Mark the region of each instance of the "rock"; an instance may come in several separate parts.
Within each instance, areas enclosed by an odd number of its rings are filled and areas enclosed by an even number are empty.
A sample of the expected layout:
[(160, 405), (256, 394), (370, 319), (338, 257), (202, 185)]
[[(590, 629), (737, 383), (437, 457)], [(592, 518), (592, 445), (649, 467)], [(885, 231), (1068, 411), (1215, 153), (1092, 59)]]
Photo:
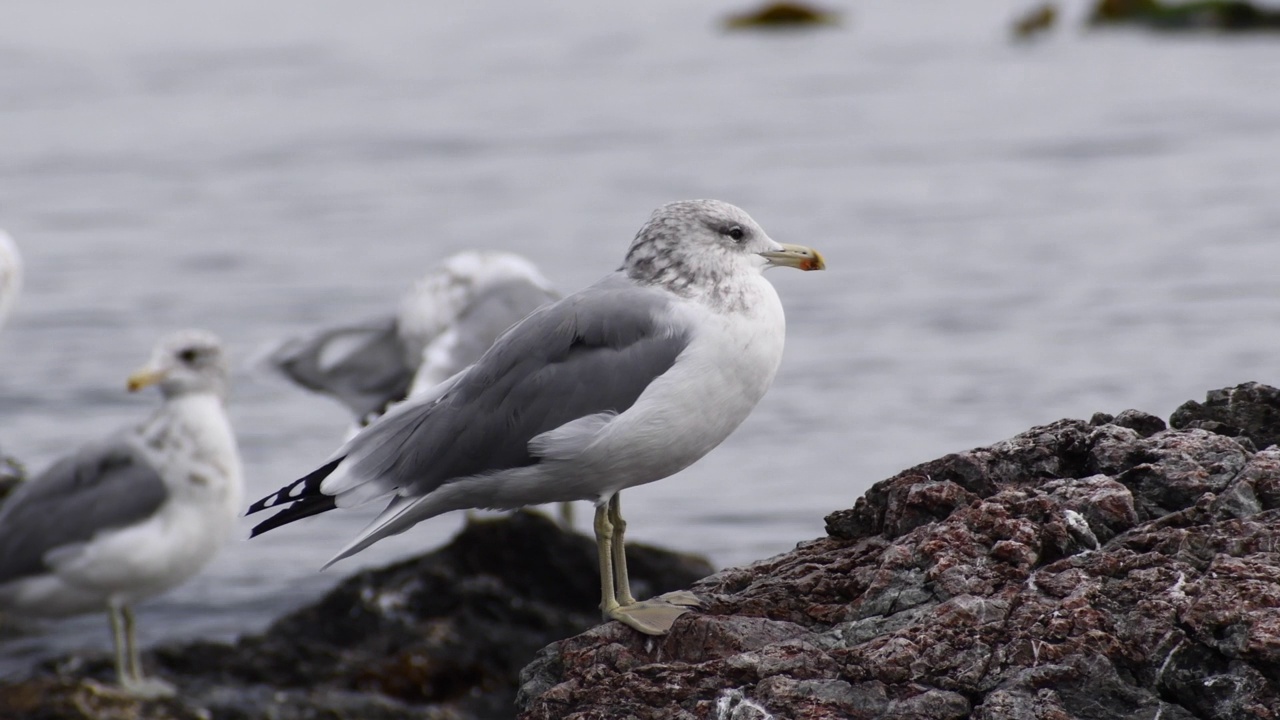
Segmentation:
[(27, 478), (24, 466), (15, 459), (0, 452), (0, 502), (6, 497), (22, 482)]
[[(520, 719), (699, 718), (884, 718), (1005, 720), (1099, 718), (1280, 718), (1280, 449), (1255, 450), (1280, 430), (1280, 417), (1266, 411), (1277, 390), (1250, 384), (1209, 394), (1208, 413), (1241, 432), (1221, 434), (1197, 426), (1168, 430), (1159, 418), (1135, 411), (1039, 426), (1001, 443), (939, 458), (874, 485), (853, 507), (827, 516), (827, 536), (747, 567), (726, 569), (694, 585), (706, 606), (681, 618), (667, 637), (647, 638), (611, 622), (546, 647), (521, 674)], [(1172, 424), (1192, 416), (1180, 408)]]
[(28, 720), (205, 720), (203, 715), (175, 700), (140, 701), (126, 694), (116, 686), (97, 682), (92, 680), (43, 677), (21, 683), (0, 684), (0, 717)]
[(1047, 32), (1056, 24), (1058, 13), (1056, 6), (1051, 3), (1045, 3), (1028, 9), (1015, 19), (1012, 26), (1012, 33), (1015, 39), (1022, 40), (1028, 40)]
[(1201, 0), (1197, 2), (1177, 2), (1165, 3), (1158, 0), (1098, 0), (1087, 18), (1090, 26), (1134, 25), (1161, 31), (1214, 31), (1237, 32), (1280, 31), (1280, 11), (1241, 0)]
[(1280, 443), (1280, 390), (1253, 382), (1208, 392), (1204, 403), (1188, 401), (1175, 410), (1170, 419), (1170, 426), (1177, 428), (1200, 428), (1228, 436), (1248, 438), (1256, 448), (1264, 448)]
[(833, 12), (821, 9), (797, 2), (772, 2), (752, 11), (728, 17), (725, 21), (725, 27), (729, 29), (796, 28), (839, 25), (839, 16)]
[[(0, 718), (93, 717), (150, 720), (209, 718), (287, 720), (309, 718), (396, 720), (403, 718), (511, 718), (519, 671), (543, 645), (599, 625), (597, 564), (593, 539), (565, 532), (539, 513), (517, 513), (509, 517), (470, 523), (449, 545), (417, 559), (352, 576), (315, 604), (283, 617), (261, 635), (243, 638), (234, 645), (206, 642), (161, 647), (144, 654), (147, 669), (180, 687), (180, 701), (135, 702), (112, 688), (113, 666), (106, 655), (66, 658), (43, 665), (32, 678), (0, 688)], [(633, 589), (642, 597), (683, 588), (712, 571), (704, 559), (628, 544)]]

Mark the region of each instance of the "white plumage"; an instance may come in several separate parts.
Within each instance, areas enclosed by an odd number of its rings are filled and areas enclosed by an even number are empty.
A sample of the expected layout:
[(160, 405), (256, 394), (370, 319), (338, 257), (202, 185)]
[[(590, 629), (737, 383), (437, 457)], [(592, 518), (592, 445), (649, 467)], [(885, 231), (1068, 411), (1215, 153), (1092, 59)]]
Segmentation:
[(743, 210), (719, 201), (688, 201), (659, 207), (632, 243), (621, 267), (594, 285), (536, 311), (508, 331), (475, 364), (427, 394), (407, 401), (342, 446), (321, 468), (251, 506), (250, 512), (281, 506), (285, 508), (255, 528), (255, 534), (309, 516), (381, 497), (389, 499), (385, 511), (334, 558), (340, 559), (441, 512), (469, 508), (507, 508), (581, 499), (594, 501), (603, 614), (647, 633), (662, 634), (696, 600), (687, 594), (638, 602), (631, 596), (626, 568), (619, 494), (623, 489), (665, 478), (689, 466), (723, 441), (749, 414), (770, 385), (782, 356), (785, 322), (780, 299), (761, 272), (777, 264), (809, 270), (825, 267), (816, 250), (774, 242)]
[(21, 290), (23, 277), (23, 267), (21, 257), (11, 235), (0, 229), (0, 327), (3, 326), (16, 301)]
[(230, 537), (243, 501), (242, 470), (235, 438), (225, 411), (228, 366), (218, 339), (204, 331), (181, 331), (161, 341), (147, 366), (128, 379), (131, 391), (157, 383), (165, 400), (147, 422), (75, 451), (14, 492), (0, 510), (0, 610), (24, 616), (53, 617), (106, 610), (111, 616), (119, 681), (126, 689), (143, 696), (167, 695), (173, 691), (165, 682), (142, 675), (134, 634), (131, 605), (177, 586), (198, 572)]

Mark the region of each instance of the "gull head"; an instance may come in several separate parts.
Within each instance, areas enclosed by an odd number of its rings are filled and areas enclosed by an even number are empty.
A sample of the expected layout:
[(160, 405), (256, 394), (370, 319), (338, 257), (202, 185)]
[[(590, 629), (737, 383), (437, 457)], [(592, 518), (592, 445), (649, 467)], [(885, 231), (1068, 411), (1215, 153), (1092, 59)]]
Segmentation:
[(136, 391), (151, 385), (158, 385), (163, 396), (167, 398), (194, 393), (212, 393), (225, 398), (229, 380), (229, 365), (220, 341), (214, 334), (201, 330), (183, 330), (164, 337), (158, 342), (148, 363), (129, 377), (127, 386), (130, 391)]
[(722, 285), (745, 273), (758, 273), (770, 267), (785, 266), (806, 270), (824, 270), (825, 263), (820, 253), (808, 247), (776, 243), (742, 208), (717, 200), (693, 200), (670, 203), (657, 209), (633, 240), (621, 269), (635, 282), (658, 285), (678, 294), (689, 295)]
[(466, 250), (449, 256), (437, 267), (426, 273), (402, 300), (397, 316), (397, 325), (405, 350), (405, 358), (414, 368), (420, 363), (425, 346), (455, 323), (472, 302), (492, 288), (507, 283), (527, 282), (548, 292), (553, 292), (552, 284), (531, 261), (515, 253), (487, 250)]

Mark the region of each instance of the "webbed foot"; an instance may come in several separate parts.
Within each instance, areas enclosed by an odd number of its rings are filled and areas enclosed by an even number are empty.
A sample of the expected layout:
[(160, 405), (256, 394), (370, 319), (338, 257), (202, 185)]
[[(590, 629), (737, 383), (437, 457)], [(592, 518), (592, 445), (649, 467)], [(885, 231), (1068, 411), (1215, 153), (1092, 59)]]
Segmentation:
[(177, 687), (159, 678), (149, 677), (131, 678), (122, 681), (122, 687), (125, 692), (137, 698), (144, 699), (160, 699), (174, 697), (177, 693)]
[(701, 605), (700, 599), (688, 591), (676, 591), (652, 599), (618, 607), (605, 613), (607, 619), (617, 620), (642, 633), (650, 635), (666, 635), (676, 620), (691, 609)]

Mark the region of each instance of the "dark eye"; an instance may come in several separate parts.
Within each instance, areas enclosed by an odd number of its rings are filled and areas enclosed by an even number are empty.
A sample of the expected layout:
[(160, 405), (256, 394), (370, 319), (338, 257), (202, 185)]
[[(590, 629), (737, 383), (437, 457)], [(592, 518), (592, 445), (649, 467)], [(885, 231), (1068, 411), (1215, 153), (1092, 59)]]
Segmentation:
[(745, 231), (739, 226), (736, 225), (722, 230), (722, 234), (726, 235), (736, 242), (741, 242), (745, 236)]
[(188, 348), (178, 352), (178, 358), (185, 363), (192, 363), (198, 358), (198, 351), (193, 348)]

